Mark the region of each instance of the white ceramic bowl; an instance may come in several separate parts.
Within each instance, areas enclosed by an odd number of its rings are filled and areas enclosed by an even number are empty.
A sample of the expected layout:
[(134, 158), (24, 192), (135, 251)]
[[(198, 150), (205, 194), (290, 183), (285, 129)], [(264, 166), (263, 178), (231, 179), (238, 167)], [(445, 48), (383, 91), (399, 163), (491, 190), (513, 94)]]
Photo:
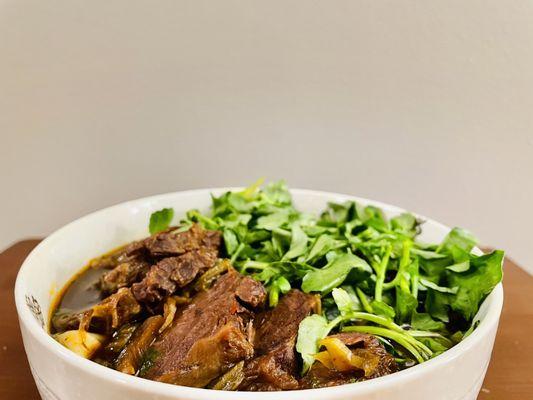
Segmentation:
[[(80, 357), (60, 345), (47, 334), (51, 302), (58, 290), (92, 258), (127, 242), (146, 236), (149, 217), (152, 211), (171, 206), (179, 217), (192, 207), (207, 211), (211, 203), (210, 193), (216, 194), (229, 189), (210, 189), (172, 193), (126, 202), (94, 213), (79, 219), (58, 230), (38, 245), (26, 259), (19, 272), (15, 289), (16, 304), (25, 348), (34, 378), (44, 400), (86, 400), (90, 399), (109, 400), (123, 399), (134, 400), (156, 399), (161, 400), (173, 399), (218, 400), (226, 399), (283, 400), (293, 399), (320, 400), (346, 399), (361, 400), (383, 399), (394, 400), (404, 399), (415, 400), (452, 400), (475, 399), (481, 387), (489, 362), (503, 302), (503, 290), (500, 283), (484, 302), (477, 316), (481, 321), (477, 329), (461, 343), (443, 354), (425, 363), (387, 376), (364, 382), (329, 388), (271, 393), (225, 392), (177, 386), (136, 378), (104, 367)], [(292, 190), (294, 201), (301, 210), (316, 213), (323, 209), (328, 201), (343, 201), (351, 199), (381, 207), (389, 217), (402, 212), (400, 208), (377, 202), (338, 194), (304, 190)], [(437, 222), (425, 218), (421, 240), (439, 242), (450, 229)]]

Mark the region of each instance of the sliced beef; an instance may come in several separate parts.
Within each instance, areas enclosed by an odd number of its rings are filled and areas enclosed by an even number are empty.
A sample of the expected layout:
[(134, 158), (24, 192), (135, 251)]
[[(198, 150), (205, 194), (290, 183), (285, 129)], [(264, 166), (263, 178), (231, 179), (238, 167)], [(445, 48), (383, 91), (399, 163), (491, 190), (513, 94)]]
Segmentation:
[(197, 224), (193, 224), (189, 230), (183, 231), (175, 227), (156, 234), (144, 240), (144, 245), (152, 256), (157, 257), (164, 257), (181, 255), (190, 251), (202, 248), (210, 249), (218, 252), (221, 244), (221, 233), (217, 231), (204, 230)]
[(261, 284), (230, 269), (226, 274), (222, 275), (210, 289), (197, 294), (174, 321), (174, 322), (151, 347), (149, 351), (155, 356), (151, 358), (149, 367), (142, 367), (142, 374), (145, 378), (176, 384), (202, 387), (226, 372), (236, 364), (253, 356), (252, 333), (251, 328), (253, 313), (247, 306), (254, 307), (258, 305), (256, 299), (238, 298), (237, 293), (251, 291), (256, 292), (261, 291), (254, 286), (261, 286)]
[(147, 318), (135, 331), (131, 338), (118, 358), (116, 364), (116, 369), (121, 372), (132, 375), (136, 373), (140, 366), (142, 358), (148, 348), (154, 340), (159, 330), (163, 323), (163, 316), (158, 315)]
[(255, 391), (269, 391), (290, 390), (297, 389), (299, 384), (296, 377), (297, 371), (297, 361), (294, 347), (295, 342), (291, 341), (280, 346), (268, 353), (255, 358), (245, 365), (244, 378), (241, 384), (239, 385), (238, 390)]
[(295, 349), (295, 344), (300, 322), (306, 317), (317, 310), (319, 305), (316, 297), (297, 290), (290, 290), (280, 301), (276, 307), (260, 314), (254, 322), (255, 334), (254, 342), (255, 358), (247, 363), (244, 368), (244, 380), (239, 386), (239, 390), (262, 391), (285, 390), (298, 388), (299, 384), (296, 377), (298, 373), (297, 360)]
[(52, 319), (52, 324), (56, 332), (63, 332), (67, 330), (81, 329), (93, 332), (109, 334), (116, 330), (124, 324), (129, 322), (141, 312), (141, 307), (134, 297), (129, 288), (121, 288), (117, 292), (101, 301), (101, 302), (84, 311), (77, 312), (56, 314)]
[(253, 356), (253, 348), (240, 324), (236, 321), (232, 321), (224, 325), (211, 335), (200, 339), (193, 344), (183, 361), (183, 367), (179, 369), (166, 373), (157, 378), (158, 381), (194, 387), (206, 387), (211, 381), (227, 371), (234, 365), (244, 359), (247, 359)]
[(334, 335), (330, 335), (329, 338), (337, 338), (350, 348), (353, 354), (367, 360), (371, 360), (374, 365), (371, 373), (365, 376), (365, 371), (359, 370), (340, 372), (331, 367), (326, 366), (320, 362), (315, 362), (309, 371), (303, 378), (300, 383), (300, 389), (335, 386), (374, 378), (390, 374), (398, 370), (394, 357), (388, 353), (378, 339), (371, 335), (353, 332), (347, 332)]
[(132, 285), (132, 290), (135, 297), (138, 301), (148, 303), (158, 302), (175, 292), (179, 288), (181, 288), (192, 282), (196, 277), (214, 266), (218, 255), (217, 251), (212, 249), (202, 248), (203, 249), (193, 250), (179, 256), (165, 258), (150, 268), (143, 280)]
[[(211, 258), (217, 258), (221, 242), (220, 232), (202, 229), (198, 224), (193, 224), (189, 230), (181, 231), (177, 226), (153, 235), (143, 240), (134, 242), (90, 262), (93, 268), (99, 268), (112, 269), (100, 278), (100, 288), (104, 294), (112, 294), (122, 287), (128, 287), (144, 279), (151, 266), (159, 261), (159, 266), (157, 271), (152, 272), (152, 279), (159, 281), (160, 293), (153, 286), (147, 289), (148, 293), (138, 296), (141, 301), (157, 302), (177, 288), (185, 285), (206, 269), (204, 265), (207, 261), (211, 264)], [(184, 256), (180, 259), (176, 259), (176, 256)], [(202, 260), (203, 256), (210, 260)], [(195, 254), (187, 256), (189, 252)], [(175, 274), (170, 277), (169, 272)], [(163, 259), (165, 257), (169, 257), (169, 260)], [(170, 264), (181, 264), (178, 266)], [(141, 290), (137, 288), (136, 293)]]
[(103, 275), (100, 279), (100, 288), (103, 293), (108, 294), (115, 293), (119, 288), (132, 286), (131, 285), (136, 282), (142, 280), (150, 268), (150, 264), (142, 258), (134, 258), (134, 259), (121, 263), (111, 270)]
[(251, 278), (248, 277), (243, 279), (241, 284), (238, 288), (236, 292), (236, 296), (243, 301), (253, 307), (257, 307), (265, 303), (267, 293), (263, 285), (259, 284)]
[(114, 294), (108, 297), (84, 313), (80, 323), (80, 328), (88, 331), (94, 322), (99, 326), (102, 326), (105, 332), (109, 333), (117, 329), (126, 323), (132, 320), (135, 316), (141, 312), (141, 307), (134, 297), (129, 288), (121, 288)]

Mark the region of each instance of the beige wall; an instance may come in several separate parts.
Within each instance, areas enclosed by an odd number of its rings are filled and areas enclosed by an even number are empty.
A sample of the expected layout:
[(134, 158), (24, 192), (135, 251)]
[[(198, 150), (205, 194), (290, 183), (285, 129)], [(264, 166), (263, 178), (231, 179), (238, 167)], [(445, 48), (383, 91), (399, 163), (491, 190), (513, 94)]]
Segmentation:
[(1, 0), (0, 5), (0, 171), (2, 193), (0, 203), (0, 248), (22, 237), (44, 235), (80, 215), (120, 201), (156, 193), (199, 187), (246, 184), (261, 176), (274, 179), (283, 177), (293, 186), (345, 192), (394, 203), (453, 225), (462, 225), (476, 232), (484, 243), (507, 249), (516, 259), (533, 270), (533, 23), (533, 2), (509, 0), (385, 1), (85, 1)]

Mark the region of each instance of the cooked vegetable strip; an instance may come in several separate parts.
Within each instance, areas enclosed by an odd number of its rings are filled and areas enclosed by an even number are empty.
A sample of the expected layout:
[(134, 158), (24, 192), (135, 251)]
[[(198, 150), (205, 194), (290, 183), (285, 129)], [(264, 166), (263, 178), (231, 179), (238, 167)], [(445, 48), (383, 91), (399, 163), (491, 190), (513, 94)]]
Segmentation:
[(191, 300), (185, 297), (175, 296), (171, 296), (167, 298), (167, 299), (164, 305), (163, 323), (159, 329), (159, 333), (163, 332), (166, 329), (172, 324), (178, 308), (178, 305), (188, 304)]
[(241, 361), (232, 368), (218, 379), (216, 383), (212, 385), (212, 389), (219, 390), (232, 391), (237, 390), (239, 386), (244, 379), (243, 366), (244, 368), (244, 361)]
[(136, 329), (131, 339), (117, 360), (116, 369), (124, 373), (132, 375), (136, 373), (140, 367), (143, 356), (146, 351), (155, 338), (156, 334), (159, 330), (163, 323), (163, 317), (159, 316), (153, 316), (146, 319), (142, 325)]

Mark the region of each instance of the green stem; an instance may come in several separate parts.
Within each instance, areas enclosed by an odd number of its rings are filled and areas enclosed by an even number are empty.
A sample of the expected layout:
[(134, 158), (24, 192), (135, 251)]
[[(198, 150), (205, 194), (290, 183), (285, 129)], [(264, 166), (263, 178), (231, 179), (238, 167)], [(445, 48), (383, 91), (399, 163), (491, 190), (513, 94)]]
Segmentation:
[(192, 219), (196, 218), (197, 222), (199, 222), (205, 227), (209, 229), (218, 229), (219, 225), (219, 224), (212, 219), (202, 214), (197, 210), (194, 210), (190, 212), (191, 218)]
[(366, 313), (360, 312), (353, 312), (346, 316), (347, 318), (352, 319), (359, 319), (364, 320), (378, 324), (397, 332), (404, 334), (407, 332), (398, 325), (392, 321), (384, 317), (373, 314)]
[(403, 242), (402, 255), (400, 261), (399, 267), (396, 275), (392, 281), (383, 284), (384, 289), (387, 290), (392, 288), (396, 286), (398, 282), (403, 275), (406, 269), (410, 262), (410, 252), (412, 245), (411, 241), (406, 240)]
[(356, 291), (357, 295), (359, 298), (362, 305), (366, 312), (371, 313), (373, 313), (373, 309), (367, 298), (366, 294), (358, 287), (356, 287)]
[(279, 296), (279, 287), (275, 284), (273, 284), (269, 291), (269, 305), (270, 307), (274, 307), (278, 304)]
[(245, 247), (244, 243), (240, 243), (234, 254), (232, 256), (230, 260), (231, 264), (235, 264), (234, 263), (237, 259), (240, 253), (244, 248)]
[(345, 317), (343, 316), (339, 316), (329, 322), (326, 328), (326, 335), (324, 336), (327, 336), (331, 330), (337, 326), (340, 323), (345, 320)]
[(376, 274), (375, 301), (382, 301), (382, 294), (385, 275), (390, 257), (392, 250), (392, 245), (388, 244), (384, 255), (382, 259)]
[(257, 261), (253, 261), (249, 260), (250, 261), (245, 261), (245, 262), (242, 266), (240, 272), (244, 274), (248, 269), (253, 269), (262, 270), (268, 267), (269, 263)]
[(412, 295), (414, 298), (418, 298), (418, 277), (414, 277), (412, 281), (412, 287), (411, 292), (412, 290)]
[(292, 235), (291, 231), (286, 230), (281, 228), (277, 228), (272, 231), (280, 235), (290, 239), (292, 236)]
[(449, 339), (441, 334), (435, 332), (425, 331), (413, 330), (409, 330), (411, 331), (408, 331), (410, 335), (416, 338), (417, 337), (429, 337), (438, 338), (444, 342), (448, 347), (453, 347), (453, 342)]
[(428, 347), (414, 338), (410, 331), (405, 330), (395, 323), (391, 321), (386, 318), (372, 314), (370, 314), (359, 312), (355, 312), (350, 314), (346, 317), (350, 319), (359, 319), (369, 321), (383, 326), (391, 330), (399, 333), (405, 336), (405, 339), (411, 343), (414, 346), (418, 348), (425, 354), (431, 357), (432, 351)]
[[(360, 312), (354, 312), (347, 315), (342, 319), (347, 320), (351, 320), (358, 319), (368, 321), (382, 326), (388, 329), (401, 335), (405, 338), (403, 339), (408, 342), (413, 346), (422, 352), (422, 354), (429, 358), (433, 353), (428, 347), (414, 338), (410, 331), (405, 330), (395, 323), (383, 317), (377, 315)], [(345, 327), (347, 329), (353, 327)]]
[(370, 334), (385, 337), (395, 341), (409, 351), (416, 359), (420, 364), (426, 360), (424, 358), (417, 350), (406, 338), (406, 337), (398, 332), (379, 327), (369, 326), (350, 326), (344, 328), (343, 331), (350, 332), (357, 332)]

